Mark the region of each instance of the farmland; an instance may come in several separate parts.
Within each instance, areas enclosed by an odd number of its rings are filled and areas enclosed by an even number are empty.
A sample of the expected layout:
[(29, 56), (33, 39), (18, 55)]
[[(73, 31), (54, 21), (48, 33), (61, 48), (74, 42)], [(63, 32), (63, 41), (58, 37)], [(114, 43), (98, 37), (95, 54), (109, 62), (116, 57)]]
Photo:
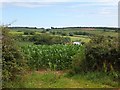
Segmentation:
[[(70, 37), (71, 41), (74, 41), (72, 42), (76, 41), (89, 42), (90, 40), (90, 39), (89, 35), (88, 35), (86, 34), (95, 35), (108, 36), (114, 37), (118, 37), (118, 32), (115, 32), (118, 30), (113, 28), (114, 29), (92, 29), (86, 28), (88, 29), (84, 28), (74, 28), (70, 29), (72, 28), (68, 28), (62, 29), (63, 28), (59, 29), (47, 29), (45, 30), (44, 28), (40, 29), (42, 28), (38, 29), (40, 28), (36, 29), (28, 29), (24, 28), (24, 29), (17, 28), (12, 30), (9, 32), (13, 35), (23, 35), (26, 36), (24, 34), (27, 30), (29, 32), (30, 31), (34, 31), (36, 35), (37, 34), (42, 34), (46, 33), (52, 35), (57, 36)], [(75, 32), (82, 33), (84, 34), (78, 34), (77, 35), (73, 33), (75, 33)], [(71, 33), (74, 35), (69, 35)], [(83, 33), (87, 33), (85, 34)]]
[(46, 68), (46, 69), (48, 68), (56, 70), (62, 70), (67, 69), (71, 67), (72, 59), (75, 54), (80, 52), (81, 50), (81, 53), (85, 53), (83, 52), (82, 52), (84, 48), (85, 47), (80, 46), (82, 47), (71, 45), (54, 45), (48, 46), (44, 45), (40, 46), (30, 45), (32, 46), (25, 46), (23, 47), (23, 51), (27, 56), (28, 54), (29, 61), (29, 65), (33, 70), (34, 68), (38, 70), (42, 68)]
[[(120, 77), (120, 68), (119, 64), (120, 64), (119, 58), (118, 37), (118, 33), (115, 28), (80, 28), (76, 27), (56, 28), (47, 29), (41, 28), (18, 28), (20, 27), (14, 28), (5, 28), (7, 27), (3, 28), (3, 36), (4, 34), (3, 43), (3, 61), (4, 69), (3, 71), (4, 75), (4, 87), (19, 88), (74, 88), (119, 88), (120, 86), (120, 81), (119, 83)], [(73, 42), (81, 42), (81, 44), (79, 45), (73, 45)]]

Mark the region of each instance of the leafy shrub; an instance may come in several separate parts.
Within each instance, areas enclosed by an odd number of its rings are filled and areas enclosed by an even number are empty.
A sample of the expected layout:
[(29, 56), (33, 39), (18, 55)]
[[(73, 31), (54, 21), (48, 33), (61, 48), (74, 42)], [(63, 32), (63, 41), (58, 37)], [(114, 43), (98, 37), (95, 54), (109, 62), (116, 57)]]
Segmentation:
[(80, 48), (74, 56), (73, 55), (72, 62), (72, 72), (76, 73), (80, 73), (83, 69), (84, 71), (85, 65), (83, 63), (85, 59), (85, 48), (86, 47), (82, 46), (81, 49)]
[(67, 33), (63, 32), (60, 34), (63, 36), (67, 36)]
[(69, 36), (74, 36), (74, 34), (75, 33), (71, 32), (70, 31)]
[(24, 35), (35, 35), (35, 31), (24, 31)]
[[(118, 38), (114, 38), (99, 36), (94, 36), (96, 37), (92, 37), (90, 43), (87, 43), (85, 46), (85, 52), (84, 49), (81, 49), (81, 52), (78, 53), (73, 56), (72, 65), (73, 68), (72, 69), (70, 72), (71, 73), (76, 73), (94, 71), (99, 71), (108, 72), (114, 74), (115, 76), (117, 75), (116, 72), (119, 71), (120, 71), (120, 48), (118, 47), (119, 45)], [(118, 77), (120, 77), (119, 75)]]
[(100, 36), (96, 37), (93, 37), (91, 41), (87, 46), (86, 44), (86, 60), (83, 62), (86, 63), (86, 70), (91, 71), (91, 70), (94, 71), (96, 70), (101, 71), (101, 70), (105, 72), (114, 71), (120, 71), (119, 67), (120, 69), (119, 63), (120, 65), (120, 51), (118, 47), (118, 39), (116, 38), (110, 39), (112, 38), (107, 37)]
[(3, 87), (7, 86), (4, 84), (9, 81), (15, 80), (16, 78), (17, 77), (21, 75), (21, 73), (22, 75), (25, 69), (26, 65), (25, 63), (27, 62), (24, 60), (24, 57), (20, 50), (20, 48), (14, 43), (14, 39), (10, 37), (8, 32), (10, 31), (6, 28), (4, 27), (2, 27), (2, 36), (3, 34), (2, 43), (2, 62), (3, 68), (2, 66), (3, 72), (2, 70), (3, 76), (2, 75), (3, 83)]

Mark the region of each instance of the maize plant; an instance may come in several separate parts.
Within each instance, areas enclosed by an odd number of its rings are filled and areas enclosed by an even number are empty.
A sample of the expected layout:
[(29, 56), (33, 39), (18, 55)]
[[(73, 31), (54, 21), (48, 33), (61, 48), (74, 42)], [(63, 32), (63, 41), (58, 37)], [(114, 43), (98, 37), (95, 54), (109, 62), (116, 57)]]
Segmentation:
[(23, 52), (24, 52), (27, 57), (29, 67), (32, 69), (36, 69), (47, 68), (59, 70), (67, 69), (71, 68), (72, 61), (72, 57), (76, 54), (77, 54), (79, 50), (80, 53), (80, 49), (84, 47), (83, 46), (75, 45), (60, 45), (56, 44), (58, 45), (27, 45), (22, 47)]

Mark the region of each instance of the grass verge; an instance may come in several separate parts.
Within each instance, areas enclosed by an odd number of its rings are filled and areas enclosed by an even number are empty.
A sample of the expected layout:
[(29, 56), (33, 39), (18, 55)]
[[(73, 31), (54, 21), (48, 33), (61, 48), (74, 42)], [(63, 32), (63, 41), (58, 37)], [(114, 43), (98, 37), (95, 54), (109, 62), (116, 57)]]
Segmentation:
[(16, 79), (16, 81), (7, 83), (7, 87), (10, 88), (120, 88), (120, 82), (117, 80), (111, 75), (106, 74), (106, 73), (97, 72), (87, 73), (83, 73), (71, 76), (67, 73), (60, 72), (54, 71), (34, 71), (30, 72), (23, 76), (22, 79)]

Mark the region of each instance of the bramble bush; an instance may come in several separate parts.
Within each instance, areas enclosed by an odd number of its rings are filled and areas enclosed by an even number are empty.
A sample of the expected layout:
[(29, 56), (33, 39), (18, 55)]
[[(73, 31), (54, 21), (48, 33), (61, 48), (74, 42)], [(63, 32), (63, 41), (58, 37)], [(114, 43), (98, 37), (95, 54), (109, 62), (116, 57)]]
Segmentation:
[(26, 64), (26, 60), (25, 62), (23, 54), (21, 51), (19, 47), (15, 44), (14, 39), (10, 36), (8, 32), (9, 32), (9, 29), (6, 27), (1, 27), (2, 31), (2, 37), (3, 35), (2, 40), (2, 70), (3, 68), (2, 72), (3, 76), (2, 74), (3, 86), (4, 87), (6, 87), (6, 83), (7, 83), (14, 80), (18, 77), (20, 77), (20, 75), (24, 73), (26, 66), (27, 68)]
[[(108, 73), (114, 75), (117, 80), (120, 80), (120, 73), (119, 75), (120, 69), (120, 53), (119, 42), (118, 38), (105, 37), (101, 36), (95, 36), (93, 37), (92, 37), (90, 42), (85, 45), (85, 50), (83, 50), (77, 54), (76, 55), (75, 54), (73, 59), (72, 62), (72, 68), (69, 73), (72, 74), (74, 74), (83, 72), (87, 73), (85, 72), (103, 72)], [(83, 52), (85, 53), (80, 53)]]
[(87, 46), (86, 44), (86, 61), (87, 67), (86, 65), (86, 70), (90, 70), (94, 71), (95, 70), (107, 72), (114, 71), (120, 71), (120, 50), (118, 46), (119, 45), (118, 42), (118, 38), (114, 38), (101, 36), (96, 36), (98, 37), (93, 37), (91, 41)]

